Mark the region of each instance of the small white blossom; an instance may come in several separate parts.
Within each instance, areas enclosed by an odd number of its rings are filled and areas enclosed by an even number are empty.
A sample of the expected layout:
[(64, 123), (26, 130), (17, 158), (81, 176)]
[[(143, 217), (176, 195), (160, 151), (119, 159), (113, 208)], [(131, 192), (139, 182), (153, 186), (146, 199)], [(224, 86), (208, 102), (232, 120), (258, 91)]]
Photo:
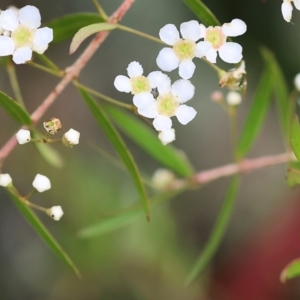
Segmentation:
[(161, 70), (169, 72), (179, 67), (179, 75), (184, 79), (190, 79), (193, 75), (196, 67), (192, 60), (196, 56), (197, 52), (196, 43), (201, 37), (201, 29), (199, 23), (193, 20), (191, 21), (182, 23), (180, 26), (181, 39), (176, 26), (172, 24), (168, 24), (161, 28), (159, 34), (161, 40), (173, 48), (165, 47), (160, 51), (156, 60), (157, 64)]
[(55, 206), (51, 207), (51, 208), (47, 210), (47, 214), (56, 221), (59, 221), (61, 217), (62, 217), (64, 213), (61, 207), (62, 206)]
[(300, 10), (300, 0), (284, 0), (281, 7), (282, 14), (285, 21), (289, 22), (291, 21), (292, 13), (293, 9), (292, 2), (294, 2), (294, 4), (297, 10)]
[(62, 141), (64, 144), (65, 145), (69, 147), (73, 147), (75, 145), (79, 144), (80, 133), (77, 131), (71, 128), (70, 130), (66, 132), (63, 136)]
[(30, 131), (29, 130), (21, 129), (17, 132), (16, 137), (19, 144), (23, 144), (28, 143), (31, 139)]
[(40, 174), (37, 174), (32, 184), (35, 189), (40, 193), (45, 191), (51, 189), (51, 183), (49, 179), (45, 176)]
[(0, 174), (0, 186), (6, 187), (12, 183), (12, 179), (10, 175), (8, 174)]
[(163, 145), (165, 145), (174, 141), (175, 139), (175, 130), (172, 128), (169, 129), (164, 131), (162, 131), (158, 134), (158, 138), (160, 139)]
[(152, 179), (152, 183), (154, 186), (156, 188), (160, 190), (166, 189), (175, 179), (175, 177), (174, 173), (167, 169), (165, 169), (159, 168), (161, 169), (157, 169), (153, 175)]
[(47, 27), (39, 28), (41, 24), (41, 18), (39, 10), (33, 6), (27, 5), (17, 12), (13, 9), (8, 9), (0, 13), (0, 27), (5, 30), (12, 33), (8, 36), (0, 36), (0, 56), (13, 55), (13, 61), (17, 64), (23, 64), (32, 59), (32, 50), (40, 54), (44, 53), (47, 49), (49, 44), (53, 39), (53, 30)]
[(300, 93), (300, 73), (299, 73), (295, 76), (294, 80), (294, 84), (298, 92), (299, 91)]
[(205, 39), (197, 44), (197, 57), (201, 58), (206, 56), (206, 59), (212, 63), (216, 63), (217, 53), (219, 53), (220, 58), (224, 61), (228, 63), (238, 63), (242, 58), (242, 47), (238, 43), (230, 42), (226, 42), (228, 36), (233, 37), (241, 35), (246, 32), (247, 26), (242, 20), (238, 19), (234, 19), (229, 23), (225, 23), (222, 27), (216, 26), (215, 27), (211, 26), (207, 28), (202, 24), (200, 24), (201, 32), (201, 37)]
[(242, 100), (242, 97), (240, 93), (234, 91), (230, 91), (227, 95), (226, 98), (226, 102), (227, 100), (228, 105), (232, 106), (236, 106), (240, 104)]

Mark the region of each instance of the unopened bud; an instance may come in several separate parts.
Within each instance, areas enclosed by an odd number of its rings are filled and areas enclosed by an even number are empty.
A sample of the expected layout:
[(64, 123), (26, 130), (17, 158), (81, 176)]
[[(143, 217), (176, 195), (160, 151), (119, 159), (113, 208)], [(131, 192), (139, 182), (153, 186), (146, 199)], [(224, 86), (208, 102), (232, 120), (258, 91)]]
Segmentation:
[(79, 143), (80, 133), (77, 131), (73, 129), (71, 129), (63, 135), (62, 140), (63, 144), (68, 147), (73, 147), (73, 146), (78, 144)]
[(62, 217), (64, 213), (61, 207), (62, 206), (55, 206), (51, 207), (51, 208), (47, 210), (47, 214), (52, 218), (57, 221), (59, 221), (61, 217)]
[(156, 170), (152, 178), (152, 182), (155, 188), (159, 189), (160, 190), (166, 190), (171, 183), (175, 180), (175, 176), (174, 173), (169, 170), (160, 168), (162, 169), (160, 169)]
[(10, 175), (8, 174), (0, 174), (0, 186), (7, 187), (9, 185), (11, 185), (12, 181), (12, 179)]
[(240, 104), (242, 100), (242, 97), (240, 93), (234, 91), (230, 91), (227, 95), (226, 98), (226, 102), (227, 100), (228, 105), (232, 106), (236, 106)]
[(49, 179), (45, 176), (40, 174), (37, 174), (32, 184), (35, 189), (40, 193), (45, 191), (51, 189), (51, 183)]
[(294, 80), (294, 84), (298, 92), (300, 92), (300, 73), (299, 73), (295, 76)]
[(31, 139), (30, 131), (29, 130), (21, 129), (17, 132), (16, 137), (19, 144), (23, 144), (28, 143)]
[(53, 134), (53, 135), (57, 133), (57, 131), (61, 129), (62, 126), (60, 120), (58, 118), (54, 118), (54, 117), (49, 120), (43, 123), (43, 125), (45, 129), (48, 133)]
[(211, 95), (211, 100), (214, 102), (218, 102), (216, 103), (221, 102), (224, 100), (223, 94), (219, 91), (214, 91)]

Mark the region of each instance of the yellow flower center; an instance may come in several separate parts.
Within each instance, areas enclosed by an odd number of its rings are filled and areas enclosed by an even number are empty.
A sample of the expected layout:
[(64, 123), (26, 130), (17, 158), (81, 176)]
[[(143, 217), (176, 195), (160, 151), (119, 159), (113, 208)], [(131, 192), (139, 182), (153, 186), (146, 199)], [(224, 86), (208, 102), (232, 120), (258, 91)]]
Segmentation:
[(158, 112), (160, 115), (164, 115), (170, 117), (174, 116), (177, 109), (179, 105), (179, 103), (176, 97), (171, 93), (169, 93), (169, 94), (157, 97), (157, 102)]
[(12, 36), (11, 36), (15, 43), (17, 48), (25, 46), (27, 46), (32, 47), (33, 37), (35, 31), (30, 29), (26, 27), (21, 25), (13, 33), (12, 31)]
[(206, 35), (204, 40), (210, 42), (215, 50), (218, 50), (226, 41), (226, 37), (223, 33), (221, 27), (215, 26), (217, 27), (208, 27), (206, 31)]
[(180, 61), (189, 60), (193, 59), (195, 56), (196, 47), (196, 43), (194, 41), (181, 39), (174, 43), (173, 49)]
[(151, 92), (151, 88), (150, 84), (149, 79), (143, 76), (137, 76), (135, 77), (130, 78), (131, 86), (131, 90), (134, 95), (144, 92)]

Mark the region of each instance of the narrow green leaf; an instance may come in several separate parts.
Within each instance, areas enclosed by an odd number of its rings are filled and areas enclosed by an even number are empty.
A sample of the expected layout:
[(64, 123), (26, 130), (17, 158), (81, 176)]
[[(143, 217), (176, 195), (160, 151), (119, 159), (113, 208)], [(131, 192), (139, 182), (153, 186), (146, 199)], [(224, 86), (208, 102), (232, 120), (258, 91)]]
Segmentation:
[(270, 68), (266, 67), (264, 72), (262, 76), (257, 90), (254, 96), (252, 105), (242, 132), (240, 138), (238, 145), (237, 154), (239, 158), (244, 157), (250, 149), (254, 142), (262, 126), (268, 110), (270, 103), (271, 98), (272, 82), (272, 72)]
[(288, 186), (293, 187), (300, 184), (300, 170), (298, 169), (289, 168), (287, 171), (287, 174), (286, 181), (288, 185)]
[(209, 9), (202, 1), (198, 0), (183, 0), (187, 5), (200, 20), (201, 20), (204, 25), (209, 26), (220, 26), (220, 22), (218, 20), (214, 15)]
[(54, 167), (60, 169), (63, 167), (64, 163), (64, 161), (60, 153), (54, 148), (51, 145), (42, 143), (34, 143), (37, 149), (41, 155), (45, 160), (47, 162)]
[(20, 104), (15, 101), (7, 95), (0, 91), (0, 105), (7, 113), (10, 116), (16, 121), (23, 125), (30, 125), (31, 123), (31, 119), (29, 114), (22, 108)]
[(294, 153), (297, 159), (300, 161), (300, 132), (299, 121), (297, 116), (295, 116), (293, 121), (292, 123), (290, 136), (291, 140), (291, 146)]
[(196, 261), (186, 280), (186, 284), (189, 285), (206, 266), (216, 252), (223, 238), (232, 213), (236, 196), (240, 181), (237, 175), (231, 182), (225, 198), (213, 229), (208, 241), (205, 246), (202, 252)]
[(51, 21), (45, 25), (53, 29), (54, 38), (52, 42), (55, 43), (60, 42), (69, 38), (72, 38), (80, 28), (90, 25), (95, 23), (104, 22), (104, 19), (97, 14), (91, 13), (77, 13), (73, 14), (69, 14)]
[(86, 26), (80, 29), (74, 36), (71, 43), (70, 48), (69, 54), (73, 54), (78, 48), (84, 40), (93, 34), (97, 33), (101, 31), (113, 30), (118, 26), (116, 25), (103, 22), (102, 23), (98, 23)]
[(121, 110), (111, 106), (105, 106), (106, 110), (113, 120), (124, 133), (156, 160), (175, 172), (179, 175), (185, 177), (189, 177), (193, 174), (193, 169), (185, 156), (173, 147), (170, 145), (163, 146), (157, 136), (157, 133), (150, 129), (145, 123), (133, 116)]
[(150, 220), (150, 206), (149, 202), (143, 182), (137, 166), (131, 154), (119, 134), (102, 109), (94, 100), (91, 96), (82, 89), (79, 90), (85, 102), (96, 120), (101, 127), (113, 146), (127, 168), (129, 173), (131, 176), (140, 197), (141, 204), (146, 214), (147, 219)]
[(294, 260), (286, 266), (283, 270), (280, 275), (280, 279), (282, 283), (285, 283), (287, 279), (292, 279), (300, 276), (300, 258)]
[(47, 229), (42, 223), (36, 215), (29, 207), (22, 203), (14, 193), (8, 188), (7, 190), (11, 198), (16, 206), (20, 211), (28, 222), (52, 251), (65, 263), (75, 272), (78, 277), (81, 277), (80, 273), (76, 266), (67, 254)]

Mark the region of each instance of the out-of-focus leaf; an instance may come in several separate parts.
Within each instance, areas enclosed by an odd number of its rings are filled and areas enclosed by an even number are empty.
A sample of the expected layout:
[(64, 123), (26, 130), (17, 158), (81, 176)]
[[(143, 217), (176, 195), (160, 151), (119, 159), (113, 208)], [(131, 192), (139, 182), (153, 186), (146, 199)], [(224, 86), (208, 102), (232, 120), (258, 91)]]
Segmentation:
[(209, 262), (217, 250), (223, 238), (228, 224), (232, 213), (236, 196), (240, 181), (237, 175), (231, 182), (220, 211), (218, 217), (208, 241), (204, 247), (202, 252), (196, 261), (186, 280), (186, 284), (189, 285), (206, 266)]
[(10, 57), (8, 56), (3, 56), (5, 57), (0, 57), (0, 66), (6, 66), (8, 63), (10, 59)]
[(61, 17), (51, 21), (46, 24), (45, 25), (53, 29), (54, 38), (52, 42), (55, 43), (60, 42), (69, 38), (72, 38), (76, 33), (81, 28), (95, 23), (104, 22), (104, 19), (97, 14), (91, 13), (75, 13), (77, 14), (72, 14)]
[(249, 113), (238, 143), (237, 154), (239, 158), (243, 158), (247, 153), (250, 149), (254, 142), (261, 128), (270, 104), (271, 97), (272, 83), (272, 72), (270, 68), (266, 67), (262, 76), (257, 90), (254, 96), (251, 108)]
[(198, 0), (183, 0), (187, 5), (195, 14), (202, 22), (204, 25), (209, 26), (220, 26), (220, 23), (214, 15), (209, 9), (206, 5), (204, 5), (202, 1)]
[(186, 157), (181, 154), (180, 152), (170, 145), (163, 146), (157, 136), (157, 133), (155, 133), (144, 123), (131, 115), (121, 110), (107, 105), (106, 110), (113, 120), (124, 133), (143, 149), (155, 159), (161, 163), (166, 167), (174, 171), (179, 175), (184, 177), (188, 177), (192, 175), (193, 171), (191, 166)]
[(75, 52), (84, 40), (93, 34), (97, 33), (101, 31), (113, 30), (118, 26), (116, 25), (103, 22), (102, 23), (98, 23), (86, 26), (80, 29), (74, 36), (71, 43), (69, 53), (71, 54)]
[(7, 113), (10, 116), (16, 121), (22, 124), (23, 125), (30, 125), (31, 123), (31, 119), (29, 114), (22, 108), (20, 104), (15, 101), (7, 95), (0, 91), (0, 105)]
[(75, 272), (78, 277), (81, 277), (80, 273), (76, 266), (67, 254), (58, 243), (47, 229), (42, 223), (36, 215), (29, 207), (22, 203), (14, 193), (8, 188), (7, 190), (10, 196), (14, 203), (23, 215), (28, 222), (52, 251), (65, 263)]
[(292, 123), (290, 136), (291, 142), (291, 146), (296, 157), (300, 162), (300, 132), (299, 121), (297, 116), (295, 116), (293, 121)]
[(300, 184), (300, 170), (296, 169), (289, 168), (287, 171), (287, 174), (286, 181), (288, 185), (288, 186), (293, 187)]
[(149, 200), (147, 196), (146, 192), (140, 173), (136, 164), (130, 152), (127, 148), (124, 142), (115, 128), (102, 109), (94, 100), (91, 96), (82, 89), (79, 90), (85, 102), (96, 120), (112, 144), (120, 157), (127, 168), (129, 173), (130, 174), (135, 185), (138, 193), (140, 197), (141, 204), (146, 214), (147, 219), (150, 220), (150, 207)]
[(286, 266), (283, 270), (280, 275), (280, 279), (282, 283), (285, 283), (287, 279), (292, 279), (300, 276), (300, 258), (294, 260)]

